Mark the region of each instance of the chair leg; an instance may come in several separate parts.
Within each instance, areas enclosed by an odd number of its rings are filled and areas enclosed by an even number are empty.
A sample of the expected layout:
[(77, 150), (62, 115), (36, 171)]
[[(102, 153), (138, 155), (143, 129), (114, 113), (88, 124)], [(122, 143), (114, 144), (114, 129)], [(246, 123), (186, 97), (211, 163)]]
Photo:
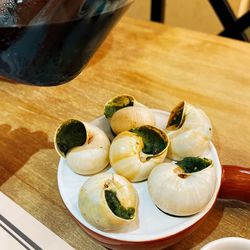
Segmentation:
[(151, 0), (151, 21), (159, 22), (164, 23), (165, 15), (165, 0)]

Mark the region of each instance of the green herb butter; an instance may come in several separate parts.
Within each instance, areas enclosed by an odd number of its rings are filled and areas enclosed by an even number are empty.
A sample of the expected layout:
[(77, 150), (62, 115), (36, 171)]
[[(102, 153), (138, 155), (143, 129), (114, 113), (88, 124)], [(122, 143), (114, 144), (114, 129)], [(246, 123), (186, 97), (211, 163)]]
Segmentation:
[(121, 218), (129, 220), (129, 219), (133, 219), (134, 217), (135, 212), (135, 208), (131, 207), (127, 208), (123, 207), (118, 199), (115, 191), (109, 190), (105, 190), (105, 198), (108, 205), (112, 212), (117, 216)]

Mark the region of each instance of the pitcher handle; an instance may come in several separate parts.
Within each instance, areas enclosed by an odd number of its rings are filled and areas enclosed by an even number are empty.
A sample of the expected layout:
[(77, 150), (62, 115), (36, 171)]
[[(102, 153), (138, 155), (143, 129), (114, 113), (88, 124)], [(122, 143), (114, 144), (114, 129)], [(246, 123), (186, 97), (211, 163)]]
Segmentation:
[(242, 201), (250, 203), (250, 168), (246, 168), (238, 166), (224, 165), (222, 167), (222, 179), (221, 186), (219, 194), (219, 198), (226, 199), (233, 199)]

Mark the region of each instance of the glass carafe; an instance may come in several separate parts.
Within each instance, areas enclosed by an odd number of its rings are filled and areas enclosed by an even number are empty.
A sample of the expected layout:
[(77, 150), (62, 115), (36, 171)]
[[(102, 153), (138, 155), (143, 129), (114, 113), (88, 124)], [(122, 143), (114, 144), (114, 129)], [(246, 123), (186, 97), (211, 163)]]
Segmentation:
[(133, 0), (0, 0), (0, 77), (13, 81), (42, 86), (49, 86), (61, 84), (69, 81), (79, 74), (115, 24), (124, 13)]

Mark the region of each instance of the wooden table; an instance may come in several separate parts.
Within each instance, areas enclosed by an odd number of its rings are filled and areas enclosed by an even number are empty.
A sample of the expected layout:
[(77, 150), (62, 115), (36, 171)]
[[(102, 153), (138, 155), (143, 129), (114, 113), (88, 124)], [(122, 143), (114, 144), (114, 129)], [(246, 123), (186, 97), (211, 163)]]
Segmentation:
[[(165, 110), (169, 110), (181, 100), (185, 100), (204, 109), (212, 121), (214, 128), (213, 140), (223, 164), (235, 164), (250, 167), (250, 127), (249, 123), (250, 113), (250, 45), (245, 43), (200, 33), (127, 18), (123, 18), (96, 54), (87, 68), (76, 79), (65, 85), (48, 88), (28, 86), (1, 81), (0, 86), (0, 177), (1, 191), (7, 195), (45, 225), (74, 247), (78, 249), (104, 249), (88, 237), (72, 219), (62, 202), (57, 187), (57, 167), (59, 158), (53, 147), (53, 135), (58, 125), (66, 119), (73, 118), (90, 121), (103, 113), (103, 104), (110, 98), (118, 94), (125, 93), (132, 94), (141, 102), (151, 107)], [(203, 225), (194, 233), (170, 249), (198, 249), (205, 244), (220, 237), (235, 236), (250, 238), (250, 205), (235, 201), (225, 201), (217, 200), (216, 205)]]

